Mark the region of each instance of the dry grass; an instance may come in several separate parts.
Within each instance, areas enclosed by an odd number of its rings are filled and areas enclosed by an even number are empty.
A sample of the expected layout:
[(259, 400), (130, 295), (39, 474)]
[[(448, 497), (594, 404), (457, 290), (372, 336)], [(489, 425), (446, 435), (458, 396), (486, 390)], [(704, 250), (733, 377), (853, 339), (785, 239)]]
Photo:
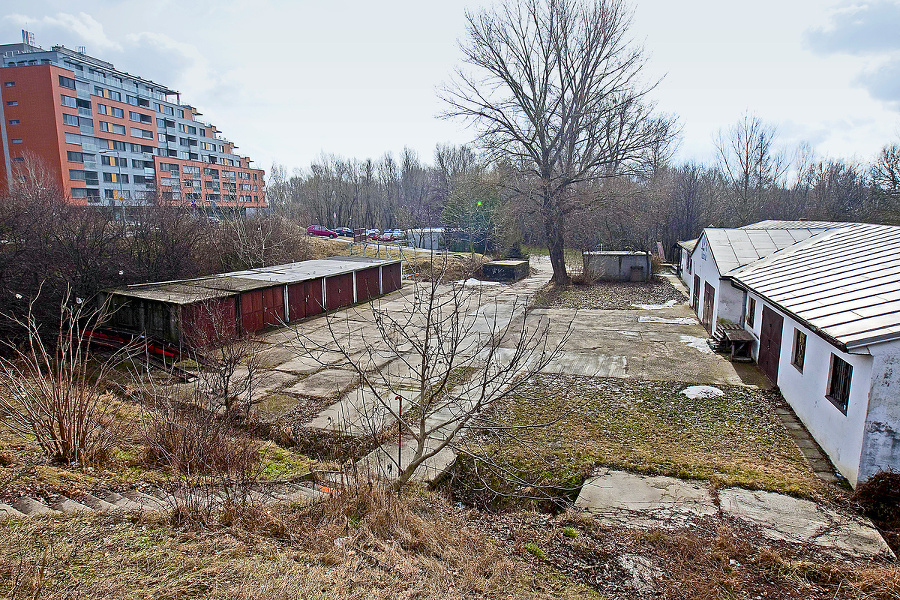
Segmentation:
[(715, 484), (768, 490), (815, 498), (830, 492), (815, 476), (773, 411), (775, 398), (768, 392), (733, 386), (719, 386), (727, 393), (720, 398), (692, 400), (679, 393), (687, 384), (628, 380), (541, 375), (532, 379), (517, 395), (505, 402), (496, 415), (503, 422), (519, 425), (552, 422), (549, 426), (527, 430), (500, 448), (490, 447), (511, 470), (543, 485), (577, 489), (595, 465), (690, 478), (709, 479)]
[(0, 593), (10, 598), (122, 598), (438, 598), (597, 598), (589, 588), (569, 581), (545, 565), (536, 565), (501, 552), (496, 545), (464, 521), (465, 514), (452, 509), (437, 497), (425, 494), (403, 498), (368, 485), (312, 507), (265, 510), (255, 506), (225, 513), (212, 529), (173, 528), (167, 521), (132, 521), (122, 516), (74, 516), (63, 519), (33, 519), (0, 523)]
[(771, 598), (883, 600), (897, 597), (900, 592), (900, 567), (886, 561), (824, 554), (812, 547), (776, 542), (763, 537), (757, 529), (747, 523), (710, 518), (695, 519), (689, 527), (678, 529), (634, 529), (605, 526), (580, 513), (567, 512), (555, 517), (533, 513), (516, 512), (499, 516), (481, 515), (478, 522), (501, 546), (513, 551), (540, 550), (540, 562), (552, 565), (572, 579), (594, 586), (605, 598), (630, 600), (650, 598), (704, 600), (742, 598)]

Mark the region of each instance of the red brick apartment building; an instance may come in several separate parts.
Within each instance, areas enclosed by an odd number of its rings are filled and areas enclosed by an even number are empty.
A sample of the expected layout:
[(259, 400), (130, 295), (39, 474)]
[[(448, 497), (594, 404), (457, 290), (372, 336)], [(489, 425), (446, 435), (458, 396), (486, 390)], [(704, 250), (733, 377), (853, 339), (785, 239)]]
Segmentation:
[(216, 212), (241, 212), (266, 206), (264, 171), (251, 166), (251, 159), (235, 154), (235, 144), (225, 139), (215, 126), (197, 119), (202, 114), (190, 105), (180, 103), (180, 93), (148, 80), (115, 69), (112, 64), (60, 46), (45, 50), (33, 45), (31, 34), (23, 31), (23, 43), (0, 45), (0, 189), (4, 193), (15, 179), (22, 177), (26, 166), (37, 163), (54, 178), (71, 203), (92, 206), (131, 206), (143, 204), (158, 194), (163, 201), (184, 202)]

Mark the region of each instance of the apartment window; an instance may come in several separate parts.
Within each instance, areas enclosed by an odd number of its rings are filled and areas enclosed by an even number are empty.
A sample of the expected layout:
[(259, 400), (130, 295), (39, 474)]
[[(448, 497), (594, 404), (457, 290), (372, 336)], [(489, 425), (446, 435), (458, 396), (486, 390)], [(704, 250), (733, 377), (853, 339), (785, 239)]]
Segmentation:
[(178, 117), (183, 119), (184, 117), (184, 112), (181, 108), (177, 111), (177, 115)]
[(71, 198), (78, 198), (83, 199), (88, 197), (88, 190), (84, 188), (71, 188)]
[(69, 179), (73, 181), (85, 181), (85, 170), (73, 170), (69, 169)]
[(129, 183), (129, 174), (108, 173), (103, 173), (103, 181), (107, 183)]
[(119, 151), (126, 151), (126, 143), (121, 141), (110, 141), (111, 145), (111, 149)]
[(24, 141), (20, 138), (13, 138), (12, 141), (13, 144), (22, 144), (23, 142)]
[(62, 118), (64, 125), (79, 126), (79, 119), (77, 116), (63, 113)]
[(129, 111), (129, 119), (133, 121), (141, 121), (142, 114), (133, 111)]
[(183, 168), (183, 172), (186, 174), (200, 175), (200, 167), (196, 166), (185, 166)]
[(11, 101), (7, 101), (6, 104), (8, 106), (17, 106), (18, 104), (18, 102), (14, 100), (9, 100)]
[(143, 138), (148, 139), (153, 139), (153, 134), (151, 131), (138, 128), (131, 128), (130, 131), (131, 136)]
[(804, 367), (807, 335), (798, 329), (795, 329), (793, 353), (791, 363), (802, 373)]
[(120, 108), (116, 107), (111, 107), (111, 114), (113, 117), (120, 118), (124, 118), (124, 110)]
[(4, 82), (4, 87), (13, 87), (15, 86), (15, 82), (11, 81), (6, 81), (8, 82)]
[(107, 98), (108, 97), (113, 100), (121, 102), (122, 97), (120, 92), (109, 90), (105, 90), (108, 94)]
[(20, 124), (20, 120), (18, 119), (10, 119), (8, 123), (10, 125), (16, 125)]
[(108, 114), (107, 110), (107, 106), (104, 104), (98, 104), (97, 106), (97, 110), (99, 114), (103, 114), (104, 115)]
[(99, 129), (104, 132), (108, 132), (110, 131), (109, 127), (109, 123), (104, 121), (99, 121)]
[(128, 160), (124, 158), (106, 155), (101, 155), (101, 164), (107, 166), (117, 166), (128, 167)]
[(84, 157), (82, 152), (67, 151), (67, 159), (69, 162), (84, 163)]
[(59, 78), (59, 86), (70, 89), (75, 89), (75, 80), (71, 78), (60, 75)]
[(218, 169), (206, 168), (203, 169), (203, 174), (211, 177), (215, 179), (219, 179), (219, 173)]
[(134, 175), (132, 179), (135, 184), (142, 184), (149, 183), (152, 179), (142, 175)]
[(827, 399), (845, 415), (847, 414), (852, 374), (852, 366), (848, 363), (832, 353), (832, 361), (830, 378), (828, 390)]
[(756, 303), (755, 299), (751, 297), (748, 301), (748, 309), (746, 319), (747, 326), (751, 328), (754, 326), (756, 307)]
[(126, 102), (129, 104), (134, 105), (138, 105), (138, 100), (136, 96), (128, 95), (126, 95)]
[(238, 176), (240, 179), (249, 180), (250, 178), (250, 174), (245, 172), (240, 172), (239, 171)]
[(111, 128), (112, 133), (118, 134), (121, 135), (125, 135), (126, 131), (125, 126), (123, 125), (117, 124), (113, 124), (112, 123)]

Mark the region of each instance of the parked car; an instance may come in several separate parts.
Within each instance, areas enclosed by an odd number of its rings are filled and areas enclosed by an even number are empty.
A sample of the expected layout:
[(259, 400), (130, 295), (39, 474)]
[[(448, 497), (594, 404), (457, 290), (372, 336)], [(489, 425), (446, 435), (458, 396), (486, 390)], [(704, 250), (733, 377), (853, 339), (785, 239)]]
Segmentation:
[(338, 234), (338, 235), (346, 237), (353, 237), (354, 233), (352, 229), (347, 227), (338, 227), (332, 230)]
[(405, 239), (405, 234), (402, 230), (398, 229), (393, 229), (391, 230), (387, 230), (380, 236), (377, 238), (381, 241), (395, 241)]
[(338, 233), (320, 225), (313, 225), (307, 228), (307, 234), (310, 236), (318, 236), (325, 237), (334, 238), (338, 237)]
[(367, 228), (366, 233), (367, 238), (373, 240), (377, 240), (381, 233), (380, 230), (376, 229), (368, 229)]

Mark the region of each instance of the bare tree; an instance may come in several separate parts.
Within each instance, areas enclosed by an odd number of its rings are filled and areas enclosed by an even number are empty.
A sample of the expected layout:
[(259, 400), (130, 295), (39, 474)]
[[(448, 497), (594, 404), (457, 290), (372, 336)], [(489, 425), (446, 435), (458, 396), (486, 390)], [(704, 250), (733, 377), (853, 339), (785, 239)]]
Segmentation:
[(716, 145), (720, 166), (729, 186), (730, 196), (729, 208), (739, 224), (746, 224), (772, 212), (776, 208), (770, 205), (777, 196), (777, 190), (784, 188), (784, 178), (790, 161), (775, 148), (776, 128), (765, 123), (757, 116), (747, 113), (733, 126), (725, 132), (719, 132), (716, 141)]
[(407, 440), (412, 451), (402, 458), (383, 451), (378, 458), (396, 472), (395, 489), (403, 487), (427, 462), (446, 449), (458, 447), (460, 434), (471, 426), (500, 430), (504, 426), (483, 417), (488, 409), (517, 391), (529, 377), (549, 365), (569, 336), (571, 321), (551, 338), (549, 318), (534, 314), (526, 302), (518, 299), (509, 304), (488, 301), (479, 288), (463, 282), (443, 283), (446, 265), (433, 265), (429, 281), (417, 281), (413, 290), (403, 296), (403, 306), (370, 303), (374, 328), (360, 330), (340, 318), (330, 317), (327, 322), (332, 339), (317, 342), (300, 334), (297, 341), (304, 354), (314, 356), (337, 352), (356, 372), (359, 382), (351, 426), (377, 439), (387, 423), (398, 423), (401, 436)]
[(474, 68), (473, 74), (460, 70), (441, 96), (448, 104), (447, 116), (463, 117), (479, 127), (479, 140), (491, 159), (508, 162), (525, 170), (529, 177), (518, 190), (527, 199), (537, 200), (556, 284), (568, 284), (564, 253), (565, 217), (583, 203), (584, 197), (569, 192), (581, 182), (615, 176), (635, 168), (660, 141), (673, 138), (676, 130), (672, 119), (654, 117), (648, 94), (655, 86), (640, 79), (645, 60), (642, 49), (632, 44), (628, 36), (631, 15), (623, 0), (525, 0), (505, 2), (494, 11), (468, 15), (468, 38), (462, 45), (465, 63)]
[(900, 223), (900, 144), (891, 144), (883, 148), (871, 170), (871, 176), (875, 203), (874, 210), (876, 216), (881, 222), (893, 224)]

